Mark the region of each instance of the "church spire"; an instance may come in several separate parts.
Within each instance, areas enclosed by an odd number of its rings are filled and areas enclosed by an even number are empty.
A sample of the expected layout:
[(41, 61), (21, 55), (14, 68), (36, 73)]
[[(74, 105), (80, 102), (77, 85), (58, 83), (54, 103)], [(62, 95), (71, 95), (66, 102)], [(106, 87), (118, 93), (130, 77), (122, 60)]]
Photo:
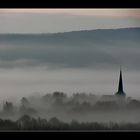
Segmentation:
[(120, 76), (119, 81), (118, 92), (123, 92), (123, 85), (122, 76), (122, 72), (120, 67)]
[(125, 94), (123, 90), (123, 84), (122, 73), (121, 66), (120, 69), (120, 75), (119, 79), (118, 92), (117, 91), (116, 95), (120, 95), (123, 96), (121, 95), (125, 96)]

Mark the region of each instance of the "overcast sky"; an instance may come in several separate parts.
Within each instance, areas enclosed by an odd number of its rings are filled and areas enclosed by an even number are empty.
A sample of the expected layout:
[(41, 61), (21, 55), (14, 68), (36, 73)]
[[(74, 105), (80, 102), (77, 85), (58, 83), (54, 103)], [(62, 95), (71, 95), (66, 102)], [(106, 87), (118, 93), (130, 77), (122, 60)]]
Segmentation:
[(136, 27), (140, 27), (140, 9), (0, 9), (0, 33), (47, 33), (64, 32), (76, 30), (86, 30), (102, 28), (115, 28)]

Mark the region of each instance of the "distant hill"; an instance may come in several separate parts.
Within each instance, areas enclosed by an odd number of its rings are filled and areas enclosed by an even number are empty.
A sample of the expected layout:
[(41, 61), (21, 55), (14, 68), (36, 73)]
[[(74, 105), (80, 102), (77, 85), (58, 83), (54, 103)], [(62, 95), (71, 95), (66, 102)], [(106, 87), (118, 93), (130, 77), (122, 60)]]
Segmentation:
[(126, 41), (139, 41), (140, 39), (140, 27), (136, 27), (138, 28), (129, 28), (111, 29), (106, 29), (88, 30), (76, 31), (60, 33), (42, 34), (0, 34), (0, 43), (10, 41), (9, 43), (14, 43), (13, 41), (19, 42), (26, 41), (25, 43), (46, 43), (51, 45), (56, 44), (60, 45), (69, 44), (80, 44), (84, 43), (85, 44), (90, 42), (91, 44), (92, 42), (99, 43), (106, 43), (110, 41), (119, 41), (117, 40)]
[(135, 67), (140, 67), (139, 63), (140, 61), (140, 27), (136, 28), (132, 28), (110, 29), (104, 29), (90, 30), (76, 31), (60, 33), (44, 34), (0, 34), (0, 60), (9, 60), (28, 59), (32, 59), (39, 62), (44, 63), (54, 64), (68, 66), (73, 67), (93, 66), (101, 64), (102, 65), (111, 64), (111, 68), (113, 64), (118, 65), (122, 64), (129, 65)]

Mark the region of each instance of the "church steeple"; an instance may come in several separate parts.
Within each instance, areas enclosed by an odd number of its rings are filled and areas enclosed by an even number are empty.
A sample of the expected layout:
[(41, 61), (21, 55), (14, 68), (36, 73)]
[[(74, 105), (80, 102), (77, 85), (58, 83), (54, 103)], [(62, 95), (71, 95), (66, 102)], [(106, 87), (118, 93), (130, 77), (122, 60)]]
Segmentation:
[(123, 85), (122, 76), (122, 72), (120, 68), (120, 76), (119, 81), (118, 92), (123, 92)]
[(118, 92), (117, 91), (116, 95), (125, 96), (125, 94), (123, 90), (123, 84), (122, 73), (121, 66), (120, 68), (120, 75), (119, 79)]

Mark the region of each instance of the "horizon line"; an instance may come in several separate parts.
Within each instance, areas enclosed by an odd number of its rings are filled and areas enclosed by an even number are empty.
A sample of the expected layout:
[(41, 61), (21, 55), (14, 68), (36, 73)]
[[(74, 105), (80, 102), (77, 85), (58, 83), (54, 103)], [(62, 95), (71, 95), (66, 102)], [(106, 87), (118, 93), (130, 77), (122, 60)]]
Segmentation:
[(10, 34), (17, 35), (15, 34), (20, 35), (33, 35), (46, 34), (50, 34), (48, 35), (52, 34), (56, 34), (67, 33), (76, 32), (85, 31), (89, 31), (104, 30), (114, 30), (129, 29), (140, 29), (140, 25), (138, 28), (138, 26), (136, 27), (123, 27), (117, 28), (119, 27), (113, 28), (102, 28), (92, 29), (88, 29), (74, 30), (69, 31), (55, 32), (47, 32), (49, 33), (45, 32), (34, 32), (36, 33), (29, 32), (25, 33), (27, 32), (23, 33), (25, 32), (8, 32), (10, 33), (7, 32), (3, 33), (5, 32), (1, 33), (0, 34), (1, 36), (2, 34), (5, 35), (5, 34), (8, 35), (12, 35)]

